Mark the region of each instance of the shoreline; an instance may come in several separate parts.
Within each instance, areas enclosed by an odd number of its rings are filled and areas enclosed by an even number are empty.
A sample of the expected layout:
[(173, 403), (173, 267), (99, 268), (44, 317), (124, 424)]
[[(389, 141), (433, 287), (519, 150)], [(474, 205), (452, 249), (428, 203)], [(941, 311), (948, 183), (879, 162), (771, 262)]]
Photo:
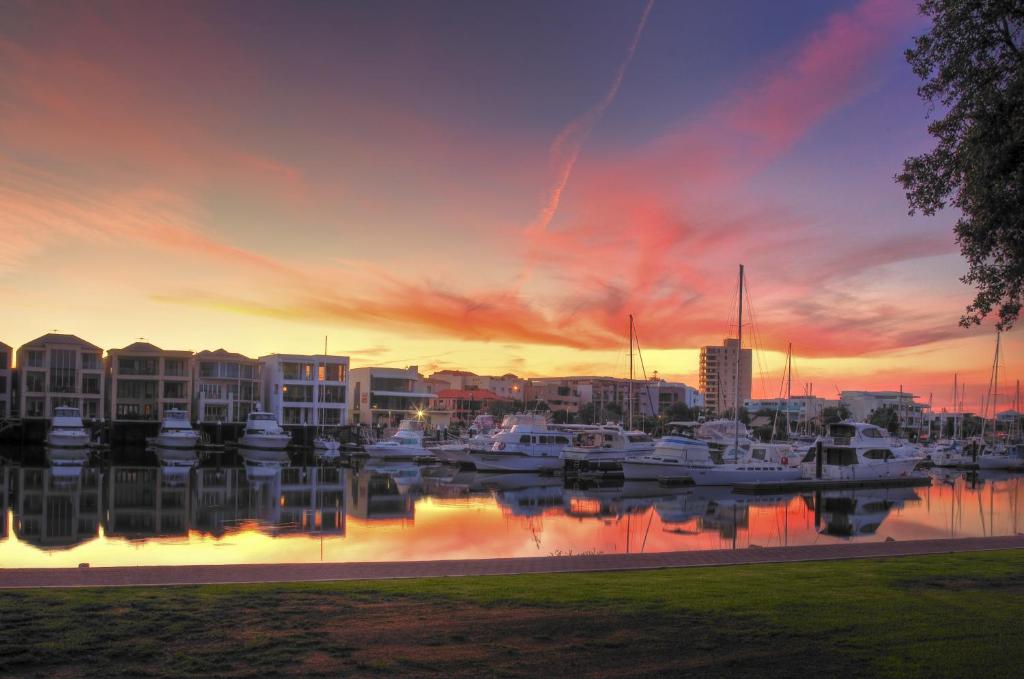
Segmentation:
[(1024, 549), (1024, 533), (1013, 536), (939, 539), (735, 549), (634, 554), (610, 554), (433, 561), (214, 565), (62, 568), (0, 568), (0, 590), (106, 587), (145, 587), (371, 580), (628, 571), (775, 563), (884, 558), (1015, 549)]

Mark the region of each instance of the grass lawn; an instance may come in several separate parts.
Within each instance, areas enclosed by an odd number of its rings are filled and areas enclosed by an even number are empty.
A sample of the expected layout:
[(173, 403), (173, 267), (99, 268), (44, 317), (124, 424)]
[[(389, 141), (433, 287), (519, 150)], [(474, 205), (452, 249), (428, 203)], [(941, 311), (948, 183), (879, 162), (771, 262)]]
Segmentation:
[(159, 677), (216, 676), (336, 675), (637, 676), (664, 674), (695, 676), (821, 676), (1020, 677), (1024, 671), (1024, 550), (905, 558), (629, 572), (272, 585), (0, 591), (0, 675), (57, 677), (130, 675)]

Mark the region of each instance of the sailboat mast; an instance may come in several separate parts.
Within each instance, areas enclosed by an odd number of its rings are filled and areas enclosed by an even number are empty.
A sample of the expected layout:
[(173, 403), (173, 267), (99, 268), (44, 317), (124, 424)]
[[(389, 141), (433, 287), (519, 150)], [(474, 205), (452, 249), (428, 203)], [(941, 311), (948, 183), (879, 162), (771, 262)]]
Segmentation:
[(627, 423), (627, 429), (632, 430), (633, 414), (633, 376), (634, 372), (633, 363), (633, 315), (629, 314), (629, 376), (627, 398), (627, 406), (628, 410)]
[(958, 414), (958, 373), (954, 373), (953, 405), (953, 417), (952, 438), (954, 441), (958, 440), (957, 432)]
[(740, 382), (740, 375), (742, 344), (743, 320), (743, 297), (744, 275), (744, 266), (740, 263), (739, 270), (739, 285), (737, 349), (736, 360), (736, 367), (734, 389), (734, 449), (733, 454), (738, 456), (739, 408)]
[(790, 341), (787, 350), (787, 366), (786, 370), (787, 374), (787, 386), (786, 409), (786, 424), (787, 438), (791, 434), (790, 421), (790, 403), (792, 395), (792, 345)]

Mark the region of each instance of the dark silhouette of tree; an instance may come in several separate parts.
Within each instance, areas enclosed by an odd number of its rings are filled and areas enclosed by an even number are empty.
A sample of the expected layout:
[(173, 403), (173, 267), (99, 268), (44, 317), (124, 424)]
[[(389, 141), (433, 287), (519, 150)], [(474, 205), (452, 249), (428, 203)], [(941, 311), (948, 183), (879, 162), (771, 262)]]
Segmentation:
[(968, 272), (961, 281), (976, 288), (976, 296), (959, 322), (967, 328), (997, 310), (999, 329), (1009, 329), (1019, 317), (1024, 292), (1024, 0), (922, 0), (919, 12), (932, 20), (931, 31), (915, 38), (914, 47), (906, 52), (907, 60), (923, 82), (917, 93), (929, 106), (929, 115), (939, 109), (944, 115), (931, 121), (927, 130), (938, 142), (931, 152), (907, 159), (896, 179), (905, 189), (911, 215), (919, 211), (930, 216), (950, 204), (961, 213), (955, 227), (956, 240), (968, 264)]

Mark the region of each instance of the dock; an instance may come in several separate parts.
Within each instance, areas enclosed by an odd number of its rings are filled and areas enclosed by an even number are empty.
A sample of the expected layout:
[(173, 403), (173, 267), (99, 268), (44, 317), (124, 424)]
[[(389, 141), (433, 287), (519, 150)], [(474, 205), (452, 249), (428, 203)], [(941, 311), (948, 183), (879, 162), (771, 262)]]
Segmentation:
[(788, 481), (754, 482), (738, 483), (733, 486), (734, 492), (745, 494), (761, 494), (843, 489), (906, 487), (914, 487), (931, 485), (932, 480), (930, 476), (910, 476), (884, 479), (862, 480), (804, 479)]

